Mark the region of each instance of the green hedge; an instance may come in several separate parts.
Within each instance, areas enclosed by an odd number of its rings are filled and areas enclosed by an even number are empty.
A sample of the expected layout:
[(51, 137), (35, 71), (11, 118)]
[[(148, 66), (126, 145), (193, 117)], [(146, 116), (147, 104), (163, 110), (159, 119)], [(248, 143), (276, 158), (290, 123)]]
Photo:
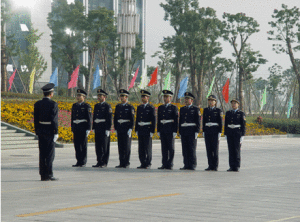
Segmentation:
[(281, 131), (293, 134), (300, 134), (300, 120), (294, 119), (277, 119), (267, 118), (263, 118), (262, 125), (269, 128), (275, 128), (280, 130)]

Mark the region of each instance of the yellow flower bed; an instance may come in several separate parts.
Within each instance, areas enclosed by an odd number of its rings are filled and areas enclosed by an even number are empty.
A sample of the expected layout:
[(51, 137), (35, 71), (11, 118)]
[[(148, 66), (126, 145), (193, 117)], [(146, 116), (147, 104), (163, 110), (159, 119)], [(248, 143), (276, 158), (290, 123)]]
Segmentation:
[[(34, 132), (33, 116), (34, 108), (34, 104), (36, 101), (11, 100), (9, 101), (1, 101), (1, 113), (2, 121), (9, 123), (32, 132)], [(282, 134), (286, 134), (274, 128), (265, 128), (264, 126), (257, 124), (251, 123), (246, 125), (246, 135), (261, 135)], [(62, 143), (71, 143), (73, 140), (73, 134), (70, 127), (63, 126), (59, 126), (59, 137), (58, 141)], [(71, 111), (72, 106), (73, 102), (61, 102), (57, 101), (58, 105), (60, 111)], [(88, 142), (95, 142), (95, 136), (93, 132), (88, 136)], [(116, 133), (112, 129), (111, 137), (111, 141), (117, 141)], [(138, 138), (134, 130), (132, 134), (133, 140)], [(110, 103), (112, 107), (114, 114), (115, 107), (117, 103)], [(135, 107), (135, 111), (140, 103), (130, 103)], [(93, 108), (96, 102), (88, 102)], [(155, 133), (153, 139), (159, 139), (157, 133)], [(70, 116), (69, 119), (65, 120), (59, 119), (59, 121), (65, 121), (70, 122)], [(185, 105), (179, 104), (175, 104), (179, 108)], [(152, 104), (157, 108), (160, 104)], [(202, 136), (202, 132), (200, 132), (199, 136)], [(203, 109), (201, 109), (201, 113), (203, 113)], [(222, 134), (224, 134), (224, 129)]]

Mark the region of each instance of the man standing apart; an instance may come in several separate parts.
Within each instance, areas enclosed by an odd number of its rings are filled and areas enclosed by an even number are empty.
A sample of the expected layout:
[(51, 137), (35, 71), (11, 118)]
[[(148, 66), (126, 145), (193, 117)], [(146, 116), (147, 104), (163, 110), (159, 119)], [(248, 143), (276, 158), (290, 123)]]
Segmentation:
[(97, 92), (99, 104), (98, 102), (94, 107), (93, 124), (93, 128), (95, 132), (95, 147), (97, 159), (97, 164), (92, 166), (94, 167), (98, 167), (102, 168), (107, 167), (108, 162), (109, 158), (110, 148), (110, 131), (112, 123), (112, 109), (110, 105), (111, 104), (106, 103), (106, 98), (108, 94), (103, 90), (98, 88)]
[(173, 94), (171, 91), (167, 90), (163, 90), (164, 97), (164, 105), (159, 106), (158, 109), (158, 120), (157, 127), (158, 137), (159, 135), (161, 140), (162, 158), (162, 166), (157, 169), (168, 169), (172, 170), (173, 169), (173, 165), (174, 153), (175, 152), (174, 147), (175, 138), (177, 134), (178, 126), (178, 110), (177, 106), (171, 104), (171, 99)]
[(219, 158), (219, 141), (221, 136), (222, 128), (222, 114), (223, 116), (221, 109), (215, 107), (217, 102), (216, 96), (212, 95), (211, 94), (208, 98), (208, 103), (209, 107), (204, 109), (203, 114), (203, 136), (205, 139), (206, 148), (208, 161), (208, 167), (205, 171), (216, 171), (218, 170)]
[(114, 119), (114, 127), (116, 131), (118, 138), (118, 147), (120, 164), (115, 168), (128, 168), (130, 164), (131, 143), (131, 139), (132, 131), (134, 124), (134, 115), (135, 111), (133, 106), (129, 104), (128, 103), (128, 99), (129, 93), (126, 89), (122, 89), (119, 91), (121, 103), (117, 105), (116, 104)]
[(138, 136), (138, 144), (139, 148), (138, 148), (140, 163), (141, 161), (141, 166), (137, 167), (139, 169), (148, 169), (151, 167), (152, 153), (152, 139), (155, 129), (155, 121), (156, 123), (155, 114), (155, 110), (154, 106), (150, 105), (149, 102), (149, 98), (151, 94), (151, 93), (145, 90), (140, 91), (141, 95), (141, 99), (143, 104), (137, 107), (137, 112), (135, 128), (136, 133)]
[(228, 148), (229, 154), (229, 164), (230, 168), (226, 171), (231, 171), (238, 172), (240, 167), (240, 162), (241, 158), (240, 151), (241, 147), (245, 134), (246, 129), (245, 128), (246, 122), (245, 113), (238, 109), (239, 107), (239, 102), (237, 99), (233, 99), (232, 101), (231, 99), (232, 110), (226, 112), (225, 121), (225, 129), (224, 133), (227, 139)]
[(34, 125), (36, 134), (39, 140), (39, 172), (42, 181), (56, 180), (58, 179), (53, 177), (53, 172), (52, 168), (55, 155), (55, 143), (58, 138), (58, 107), (57, 103), (51, 100), (54, 94), (54, 83), (50, 83), (42, 87), (44, 98), (40, 100), (34, 104)]
[(182, 146), (182, 150), (184, 166), (183, 168), (180, 168), (180, 170), (195, 170), (197, 164), (196, 151), (197, 143), (197, 139), (200, 128), (200, 118), (201, 114), (199, 108), (193, 105), (193, 101), (195, 98), (193, 94), (187, 92), (183, 95), (185, 95), (185, 106), (180, 108), (179, 127), (179, 133), (181, 137)]
[(77, 162), (74, 166), (73, 164), (72, 167), (83, 167), (86, 165), (87, 159), (87, 138), (91, 130), (92, 126), (92, 109), (90, 105), (84, 102), (85, 98), (86, 98), (87, 94), (84, 90), (80, 89), (77, 89), (77, 103), (74, 103), (72, 107), (71, 122), (71, 126), (73, 134), (75, 151), (75, 154)]

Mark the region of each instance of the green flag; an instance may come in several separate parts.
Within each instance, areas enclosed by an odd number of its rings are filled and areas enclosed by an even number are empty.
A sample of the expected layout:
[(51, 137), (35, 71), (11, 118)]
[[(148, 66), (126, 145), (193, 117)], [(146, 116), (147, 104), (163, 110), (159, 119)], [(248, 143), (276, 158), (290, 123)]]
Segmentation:
[(171, 90), (171, 72), (169, 72), (165, 79), (163, 90)]
[(206, 97), (207, 98), (208, 98), (212, 91), (212, 90), (214, 83), (215, 77), (214, 75), (212, 82), (208, 93)]
[(288, 106), (287, 118), (291, 118), (290, 117), (291, 108), (293, 107), (293, 95), (292, 93), (289, 101)]
[(267, 97), (266, 86), (263, 94), (262, 97), (260, 110), (262, 110), (264, 105), (265, 105), (267, 100)]

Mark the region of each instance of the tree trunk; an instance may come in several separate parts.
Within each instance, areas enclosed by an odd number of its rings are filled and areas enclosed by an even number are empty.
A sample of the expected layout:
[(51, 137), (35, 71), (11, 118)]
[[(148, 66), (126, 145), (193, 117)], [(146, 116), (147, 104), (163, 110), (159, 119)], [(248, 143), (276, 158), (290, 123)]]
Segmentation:
[(244, 75), (243, 68), (240, 68), (239, 71), (239, 90), (238, 88), (239, 96), (239, 103), (240, 101), (239, 109), (242, 110), (243, 110), (244, 106), (244, 94), (243, 96), (244, 92), (243, 88), (244, 80)]
[(7, 72), (6, 68), (7, 64), (6, 49), (5, 40), (4, 41), (4, 36), (2, 36), (1, 39), (1, 91), (7, 92)]
[(86, 84), (87, 96), (91, 95), (90, 94), (91, 88), (90, 90), (91, 83), (93, 79), (93, 69), (95, 61), (95, 49), (92, 49), (90, 55), (89, 74), (87, 79), (86, 80)]

